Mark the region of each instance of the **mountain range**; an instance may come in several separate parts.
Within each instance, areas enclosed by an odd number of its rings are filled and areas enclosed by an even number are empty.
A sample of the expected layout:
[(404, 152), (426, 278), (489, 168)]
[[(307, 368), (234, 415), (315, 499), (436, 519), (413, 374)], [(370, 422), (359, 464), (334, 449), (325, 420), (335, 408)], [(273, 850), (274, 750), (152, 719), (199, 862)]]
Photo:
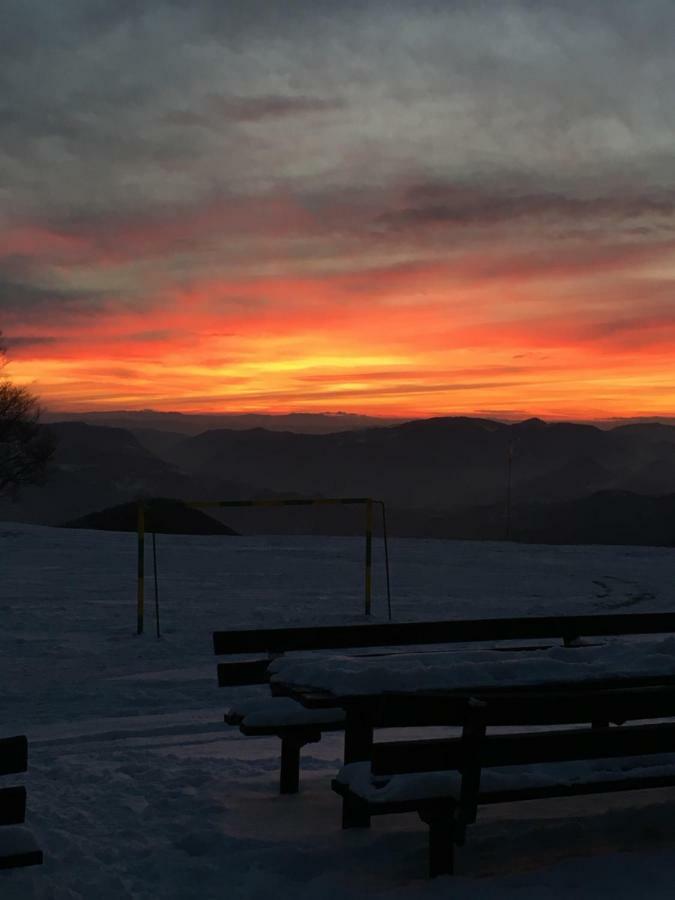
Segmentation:
[[(392, 534), (499, 539), (507, 537), (531, 541), (672, 544), (675, 537), (675, 426), (658, 423), (627, 424), (608, 429), (586, 424), (547, 423), (537, 418), (511, 424), (489, 419), (444, 417), (322, 433), (303, 433), (263, 428), (216, 428), (195, 435), (149, 428), (146, 419), (130, 429), (72, 421), (50, 424), (59, 444), (47, 484), (26, 490), (17, 504), (0, 503), (1, 518), (57, 524), (142, 496), (175, 497), (181, 499), (240, 499), (262, 497), (371, 497), (386, 501)], [(360, 533), (364, 522), (357, 508), (323, 509), (227, 511), (218, 517), (239, 532), (313, 532)]]

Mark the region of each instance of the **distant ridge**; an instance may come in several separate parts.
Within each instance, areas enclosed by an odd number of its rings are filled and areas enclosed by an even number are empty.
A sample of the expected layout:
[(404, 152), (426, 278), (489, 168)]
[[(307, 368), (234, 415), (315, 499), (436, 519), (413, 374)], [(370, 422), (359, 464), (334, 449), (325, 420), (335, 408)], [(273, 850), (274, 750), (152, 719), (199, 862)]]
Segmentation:
[[(238, 532), (199, 510), (191, 508), (177, 500), (167, 499), (152, 500), (152, 505), (146, 510), (146, 530), (162, 534), (207, 535), (220, 535), (237, 536)], [(138, 523), (138, 505), (134, 501), (98, 511), (65, 523), (64, 527), (71, 528), (126, 532), (136, 532)]]
[(390, 417), (383, 418), (349, 413), (303, 413), (273, 414), (252, 413), (236, 414), (197, 414), (174, 412), (160, 412), (152, 410), (129, 411), (116, 411), (71, 413), (45, 412), (43, 419), (46, 423), (61, 422), (82, 422), (92, 425), (123, 428), (133, 432), (152, 430), (184, 435), (194, 435), (213, 429), (248, 430), (258, 428), (274, 431), (283, 431), (312, 434), (324, 434), (399, 424), (408, 420), (400, 417), (396, 418)]
[(281, 414), (267, 413), (187, 413), (175, 411), (164, 412), (151, 409), (129, 410), (66, 412), (46, 410), (43, 415), (44, 423), (65, 422), (82, 422), (92, 425), (125, 428), (138, 436), (141, 432), (173, 433), (172, 437), (182, 435), (196, 435), (207, 430), (248, 430), (258, 428), (274, 431), (284, 431), (309, 434), (326, 434), (370, 428), (385, 427), (419, 421), (466, 421), (499, 423), (505, 425), (531, 424), (536, 425), (572, 424), (593, 426), (603, 430), (610, 430), (625, 426), (642, 425), (675, 425), (675, 416), (640, 416), (590, 419), (579, 417), (559, 418), (493, 413), (488, 417), (478, 414), (458, 414), (399, 416), (374, 416), (356, 413), (338, 412), (323, 412), (317, 413), (295, 412)]

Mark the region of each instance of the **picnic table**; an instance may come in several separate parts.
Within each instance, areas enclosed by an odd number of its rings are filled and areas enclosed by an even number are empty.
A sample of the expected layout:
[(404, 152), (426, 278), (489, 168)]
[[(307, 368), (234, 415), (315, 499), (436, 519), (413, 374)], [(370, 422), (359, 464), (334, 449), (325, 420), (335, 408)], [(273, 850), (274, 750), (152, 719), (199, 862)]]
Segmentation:
[[(675, 786), (675, 613), (639, 613), (331, 626), (213, 632), (215, 654), (231, 658), (217, 665), (220, 686), (270, 683), (274, 699), (253, 710), (230, 710), (224, 719), (249, 735), (274, 733), (282, 738), (281, 793), (297, 792), (300, 746), (319, 739), (323, 731), (345, 729), (345, 764), (331, 784), (343, 800), (343, 827), (368, 826), (372, 815), (416, 812), (429, 829), (429, 872), (433, 875), (453, 872), (453, 845), (461, 845), (479, 807), (497, 803)], [(453, 726), (453, 734), (439, 738), (421, 732), (412, 740), (373, 741), (375, 728)]]
[[(312, 658), (278, 658), (270, 667), (272, 693), (293, 698), (309, 709), (342, 708), (345, 714), (345, 764), (331, 784), (342, 798), (342, 827), (368, 827), (372, 815), (415, 811), (429, 828), (429, 874), (453, 873), (453, 845), (464, 843), (467, 825), (475, 821), (479, 805), (675, 785), (675, 764), (670, 756), (660, 768), (633, 768), (654, 754), (672, 753), (675, 725), (675, 638), (649, 638), (566, 646), (467, 649), (384, 654), (376, 656), (318, 655)], [(461, 728), (459, 737), (374, 744), (374, 728), (455, 724)], [(557, 772), (523, 771), (521, 765), (619, 758), (624, 761), (599, 773), (593, 767), (568, 781)], [(516, 726), (517, 733), (487, 735), (487, 726)], [(507, 781), (498, 767), (520, 766), (521, 773)], [(657, 720), (653, 725), (610, 726), (650, 718)], [(558, 730), (541, 732), (541, 726), (555, 726)]]
[[(411, 661), (426, 648), (421, 664), (405, 671), (405, 689), (422, 690), (430, 684), (434, 689), (439, 670), (435, 663), (439, 649), (462, 648), (465, 663), (469, 663), (469, 683), (473, 681), (468, 651), (490, 647), (493, 662), (497, 651), (512, 654), (524, 651), (530, 661), (534, 652), (560, 645), (572, 647), (613, 636), (675, 635), (675, 613), (644, 613), (601, 614), (515, 618), (457, 619), (302, 627), (216, 631), (213, 635), (214, 653), (226, 659), (218, 664), (218, 682), (221, 687), (268, 684), (273, 660), (283, 654), (321, 654), (341, 652), (374, 658), (404, 653)], [(299, 703), (289, 697), (265, 702), (236, 701), (225, 714), (225, 723), (239, 727), (242, 733), (250, 736), (275, 735), (281, 739), (280, 793), (296, 793), (299, 787), (301, 747), (319, 740), (324, 732), (344, 730), (345, 712), (333, 705), (333, 698), (307, 697)], [(378, 679), (377, 671), (368, 671), (367, 678), (368, 690), (374, 690)], [(379, 681), (391, 689), (391, 675), (387, 672), (384, 681), (380, 672)], [(479, 653), (473, 664), (482, 667), (483, 654)], [(339, 694), (339, 686), (332, 684), (326, 690)], [(347, 741), (351, 745), (354, 729), (350, 727)], [(313, 684), (306, 672), (302, 684)], [(568, 655), (562, 655), (557, 662), (573, 659)], [(357, 680), (363, 681), (363, 674), (356, 671)], [(567, 667), (562, 666), (560, 675), (564, 678)], [(499, 681), (505, 677), (498, 673), (494, 677)], [(556, 664), (552, 656), (547, 665)]]
[(434, 698), (484, 697), (521, 691), (612, 690), (675, 685), (675, 637), (661, 638), (616, 639), (572, 646), (535, 647), (525, 651), (522, 646), (511, 648), (452, 649), (360, 656), (341, 654), (323, 654), (310, 657), (281, 657), (270, 664), (270, 684), (273, 695), (291, 697), (309, 709), (342, 708), (345, 712), (345, 763), (369, 759), (374, 728), (432, 724), (434, 707), (439, 709), (439, 724), (453, 724), (451, 707), (446, 703), (443, 713)]

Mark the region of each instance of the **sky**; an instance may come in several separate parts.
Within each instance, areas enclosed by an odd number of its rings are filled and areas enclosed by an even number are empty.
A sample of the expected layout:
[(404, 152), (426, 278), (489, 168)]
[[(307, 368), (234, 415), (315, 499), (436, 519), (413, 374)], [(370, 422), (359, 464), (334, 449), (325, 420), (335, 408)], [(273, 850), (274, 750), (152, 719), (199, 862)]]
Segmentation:
[(371, 0), (230, 0), (2, 0), (0, 33), (0, 319), (12, 380), (33, 388), (46, 407), (63, 411), (148, 408), (185, 411), (351, 411), (389, 415), (541, 415), (549, 418), (672, 414), (675, 409), (673, 349), (675, 334), (675, 4), (670, 0)]

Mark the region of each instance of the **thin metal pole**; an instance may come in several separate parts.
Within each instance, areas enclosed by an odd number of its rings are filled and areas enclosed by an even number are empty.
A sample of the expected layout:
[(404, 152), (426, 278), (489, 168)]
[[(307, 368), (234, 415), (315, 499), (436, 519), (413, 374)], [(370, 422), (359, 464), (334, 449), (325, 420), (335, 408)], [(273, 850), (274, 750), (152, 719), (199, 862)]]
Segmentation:
[(383, 539), (385, 559), (386, 584), (387, 594), (388, 618), (390, 622), (392, 618), (391, 599), (390, 576), (387, 529), (385, 505), (384, 501), (380, 501), (382, 514), (382, 519)]
[(161, 637), (160, 630), (159, 596), (157, 559), (156, 542), (156, 532), (153, 530), (153, 557), (154, 577), (155, 599), (156, 629), (156, 635), (158, 639)]
[(372, 545), (373, 523), (373, 503), (372, 499), (366, 499), (366, 534), (365, 557), (365, 615), (371, 616), (372, 594)]
[(143, 634), (144, 624), (144, 581), (145, 559), (145, 510), (143, 502), (141, 500), (138, 505), (137, 533), (138, 543), (137, 582), (137, 635)]
[(512, 475), (513, 453), (513, 444), (509, 443), (507, 458), (507, 474), (506, 507), (505, 538), (508, 542), (511, 538), (511, 518), (512, 496)]

